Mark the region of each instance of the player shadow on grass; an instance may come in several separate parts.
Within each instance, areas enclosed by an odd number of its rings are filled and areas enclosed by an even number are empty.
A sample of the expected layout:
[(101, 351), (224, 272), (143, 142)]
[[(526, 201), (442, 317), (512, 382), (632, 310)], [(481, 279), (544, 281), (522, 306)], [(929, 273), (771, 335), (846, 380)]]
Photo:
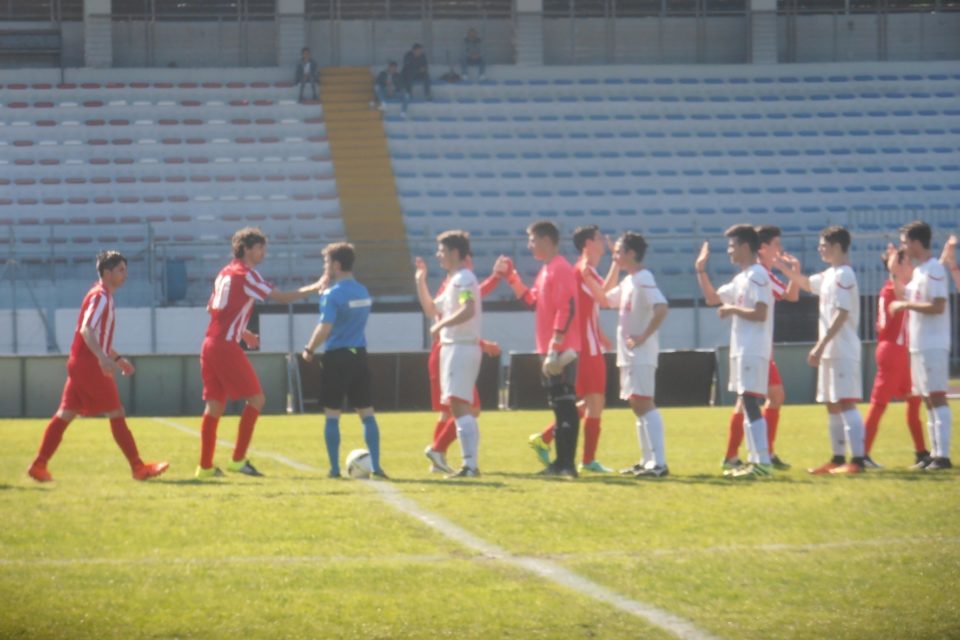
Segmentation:
[[(460, 485), (474, 487), (501, 489), (507, 488), (506, 484), (502, 482), (471, 478), (444, 478), (407, 479), (403, 479), (391, 478), (389, 482), (396, 485), (411, 484), (433, 486), (442, 485), (453, 486)], [(484, 474), (487, 475), (497, 475), (495, 474)]]

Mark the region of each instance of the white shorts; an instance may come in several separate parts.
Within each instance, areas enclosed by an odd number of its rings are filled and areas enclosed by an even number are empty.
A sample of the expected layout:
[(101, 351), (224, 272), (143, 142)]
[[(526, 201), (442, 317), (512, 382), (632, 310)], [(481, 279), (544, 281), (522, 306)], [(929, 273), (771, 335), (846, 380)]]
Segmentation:
[(448, 404), (451, 397), (467, 402), (472, 403), (477, 378), (479, 374), (482, 357), (482, 352), (479, 344), (461, 343), (441, 344), (440, 355), (440, 374), (441, 400), (444, 404)]
[(934, 395), (946, 393), (948, 389), (949, 375), (949, 351), (944, 349), (933, 349), (910, 353), (910, 370), (912, 381), (912, 390), (914, 395), (927, 397)]
[(860, 401), (862, 397), (862, 377), (860, 361), (843, 358), (831, 358), (829, 359), (822, 359), (818, 368), (817, 391), (816, 401), (822, 403), (837, 403), (843, 401)]
[(656, 365), (641, 363), (634, 363), (619, 367), (620, 373), (620, 399), (627, 400), (634, 396), (653, 399), (655, 394)]
[(731, 356), (728, 390), (739, 395), (749, 394), (763, 396), (767, 395), (769, 376), (769, 359), (758, 356)]

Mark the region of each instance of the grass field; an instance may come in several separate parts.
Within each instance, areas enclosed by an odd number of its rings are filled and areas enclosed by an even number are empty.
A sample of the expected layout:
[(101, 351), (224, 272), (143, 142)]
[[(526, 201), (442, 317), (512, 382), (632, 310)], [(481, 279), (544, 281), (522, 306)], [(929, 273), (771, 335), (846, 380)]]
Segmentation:
[[(913, 456), (900, 405), (892, 405), (883, 423), (873, 457), (888, 468), (859, 477), (810, 477), (801, 469), (827, 460), (828, 444), (822, 407), (786, 407), (783, 412), (777, 449), (795, 468), (766, 481), (735, 483), (718, 476), (728, 409), (664, 409), (671, 477), (653, 482), (597, 475), (572, 482), (540, 479), (525, 437), (547, 423), (547, 412), (497, 412), (481, 416), (481, 479), (451, 482), (428, 474), (422, 452), (432, 430), (431, 414), (380, 415), (384, 467), (392, 478), (385, 490), (375, 482), (327, 479), (321, 420), (315, 416), (265, 417), (258, 426), (251, 457), (268, 478), (234, 477), (198, 483), (192, 477), (200, 443), (195, 435), (146, 417), (130, 420), (144, 458), (171, 460), (171, 470), (157, 482), (132, 482), (104, 419), (75, 422), (50, 466), (57, 482), (40, 486), (24, 476), (46, 421), (0, 421), (0, 515), (0, 638), (668, 638), (671, 632), (523, 567), (560, 567), (622, 596), (688, 621), (695, 638), (960, 638), (960, 472), (907, 472)], [(637, 459), (636, 435), (628, 411), (606, 412), (598, 459), (611, 467), (625, 467)], [(482, 554), (391, 505), (401, 499), (507, 552)], [(342, 453), (363, 445), (358, 420), (344, 418)], [(198, 418), (172, 418), (192, 432), (200, 430)], [(236, 420), (221, 423), (221, 437), (233, 438)], [(271, 453), (312, 468), (294, 468)]]

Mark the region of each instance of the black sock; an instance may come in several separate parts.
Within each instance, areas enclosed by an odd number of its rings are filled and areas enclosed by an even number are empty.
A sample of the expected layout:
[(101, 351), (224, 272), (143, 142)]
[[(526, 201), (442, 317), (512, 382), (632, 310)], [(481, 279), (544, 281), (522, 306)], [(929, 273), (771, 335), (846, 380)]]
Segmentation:
[(831, 462), (833, 464), (841, 465), (846, 463), (846, 460), (844, 456), (840, 456), (838, 455), (832, 457)]
[(555, 438), (556, 442), (556, 467), (560, 469), (575, 469), (575, 457), (577, 446), (579, 430), (579, 417), (574, 399), (555, 400), (554, 409), (556, 424)]

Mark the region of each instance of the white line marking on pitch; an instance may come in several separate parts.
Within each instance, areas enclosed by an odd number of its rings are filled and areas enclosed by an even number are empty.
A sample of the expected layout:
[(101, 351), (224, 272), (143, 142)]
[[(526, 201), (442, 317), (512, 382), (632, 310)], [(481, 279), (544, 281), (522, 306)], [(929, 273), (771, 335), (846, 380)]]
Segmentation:
[[(387, 482), (372, 481), (367, 484), (377, 491), (385, 502), (399, 511), (420, 521), (450, 539), (481, 554), (578, 592), (639, 618), (683, 640), (713, 640), (715, 636), (697, 627), (691, 622), (654, 606), (631, 599), (571, 571), (550, 560), (515, 555), (503, 548), (485, 541), (439, 515), (425, 509)], [(321, 472), (321, 470), (275, 453), (251, 449), (250, 452), (260, 457), (266, 457), (301, 471)], [(196, 430), (173, 421), (160, 418), (152, 418), (160, 423), (196, 437), (200, 435)], [(233, 442), (218, 440), (218, 445), (232, 449)]]

